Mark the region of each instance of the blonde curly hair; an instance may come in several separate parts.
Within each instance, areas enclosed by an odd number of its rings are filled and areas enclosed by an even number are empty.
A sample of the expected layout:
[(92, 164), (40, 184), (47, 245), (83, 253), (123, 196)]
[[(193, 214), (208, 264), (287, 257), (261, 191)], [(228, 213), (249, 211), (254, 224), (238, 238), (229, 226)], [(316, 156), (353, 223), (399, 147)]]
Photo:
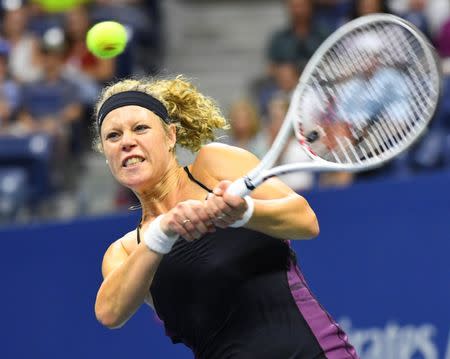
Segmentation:
[[(110, 85), (104, 88), (96, 105), (95, 110), (96, 118), (103, 103), (111, 96), (121, 92), (130, 91), (138, 91), (146, 93), (158, 99), (167, 109), (171, 123), (176, 124), (177, 143), (193, 152), (197, 152), (203, 144), (216, 140), (216, 135), (214, 130), (219, 129), (225, 130), (230, 128), (227, 121), (222, 115), (220, 110), (215, 101), (199, 92), (196, 87), (183, 76), (179, 75), (172, 79), (125, 79)], [(95, 123), (95, 147), (100, 148), (100, 136), (99, 129)], [(164, 126), (168, 126), (163, 120), (162, 122)]]

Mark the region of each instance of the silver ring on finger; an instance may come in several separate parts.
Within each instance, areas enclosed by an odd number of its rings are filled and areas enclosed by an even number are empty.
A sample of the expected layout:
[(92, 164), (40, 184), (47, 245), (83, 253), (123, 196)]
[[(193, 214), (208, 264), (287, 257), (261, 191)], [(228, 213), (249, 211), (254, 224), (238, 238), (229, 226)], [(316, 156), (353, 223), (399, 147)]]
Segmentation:
[(221, 220), (225, 218), (227, 216), (223, 214), (220, 215), (216, 218), (220, 220)]
[(189, 219), (184, 219), (182, 223), (184, 225), (192, 221)]

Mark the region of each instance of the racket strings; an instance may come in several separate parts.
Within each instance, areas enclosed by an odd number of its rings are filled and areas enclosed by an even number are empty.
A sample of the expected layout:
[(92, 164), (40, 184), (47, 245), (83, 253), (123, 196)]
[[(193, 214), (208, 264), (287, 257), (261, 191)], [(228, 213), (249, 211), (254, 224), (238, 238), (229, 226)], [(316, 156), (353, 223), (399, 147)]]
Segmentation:
[[(338, 163), (360, 163), (372, 160), (378, 157), (389, 156), (414, 138), (417, 132), (423, 128), (432, 114), (439, 91), (436, 85), (439, 81), (439, 75), (435, 70), (433, 60), (424, 49), (422, 43), (409, 31), (397, 24), (375, 23), (355, 30), (347, 34), (326, 52), (310, 78), (308, 86), (317, 99), (314, 112), (320, 115), (301, 119), (306, 130), (316, 128), (320, 136), (310, 143), (311, 149), (325, 160)], [(299, 100), (299, 115), (304, 104)]]

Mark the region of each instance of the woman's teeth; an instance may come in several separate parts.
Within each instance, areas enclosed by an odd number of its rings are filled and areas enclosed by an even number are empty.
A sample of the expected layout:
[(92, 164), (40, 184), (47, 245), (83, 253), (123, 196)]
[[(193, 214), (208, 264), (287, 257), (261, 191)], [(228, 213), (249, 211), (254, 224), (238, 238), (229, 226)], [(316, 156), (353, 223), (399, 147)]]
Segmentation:
[(137, 157), (134, 157), (127, 159), (125, 163), (125, 167), (127, 167), (127, 166), (142, 162), (144, 160), (141, 158)]

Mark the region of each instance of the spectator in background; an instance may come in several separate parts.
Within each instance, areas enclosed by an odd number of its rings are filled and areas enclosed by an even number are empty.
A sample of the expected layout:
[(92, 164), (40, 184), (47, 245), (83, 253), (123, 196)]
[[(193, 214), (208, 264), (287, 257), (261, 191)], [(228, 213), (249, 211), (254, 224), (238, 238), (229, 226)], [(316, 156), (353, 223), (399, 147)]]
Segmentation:
[(444, 67), (443, 72), (444, 76), (442, 89), (441, 100), (427, 132), (413, 148), (409, 157), (411, 169), (410, 172), (427, 172), (437, 170), (441, 170), (445, 168), (450, 169), (450, 73), (448, 67)]
[(314, 14), (313, 0), (286, 0), (286, 5), (288, 13), (289, 21), (288, 25), (283, 29), (276, 31), (271, 37), (268, 46), (267, 53), (269, 64), (277, 63), (285, 61), (286, 57), (293, 58), (299, 67), (303, 65), (312, 55), (319, 46), (331, 32), (329, 27), (324, 24), (321, 24), (315, 21)]
[(253, 84), (251, 92), (254, 94), (255, 100), (259, 107), (265, 123), (267, 123), (268, 111), (268, 104), (275, 95), (282, 93), (289, 97), (297, 86), (299, 78), (304, 66), (297, 63), (295, 56), (286, 53), (284, 57), (272, 62), (270, 68), (270, 78), (260, 83)]
[(24, 132), (31, 133), (41, 132), (53, 137), (56, 143), (55, 163), (66, 166), (72, 161), (67, 161), (71, 153), (72, 129), (75, 123), (80, 120), (82, 106), (77, 86), (63, 76), (64, 63), (66, 52), (66, 45), (62, 29), (54, 29), (46, 31), (39, 45), (43, 75), (40, 79), (32, 83), (24, 85), (22, 92), (21, 106), (18, 118)]
[(32, 83), (24, 85), (22, 97), (20, 119), (25, 128), (31, 131), (43, 131), (55, 135), (66, 125), (79, 119), (80, 114), (79, 95), (77, 88), (68, 80), (63, 77), (63, 71), (66, 47), (63, 33), (61, 29), (50, 29), (44, 36), (39, 45), (40, 56), (42, 67), (42, 77), (38, 80)]
[(4, 133), (7, 129), (11, 121), (12, 116), (16, 110), (18, 106), (19, 100), (19, 87), (14, 81), (9, 78), (8, 73), (8, 60), (9, 48), (8, 44), (4, 41), (0, 39), (0, 133)]
[(91, 54), (88, 50), (86, 44), (86, 35), (91, 25), (88, 11), (86, 7), (82, 6), (77, 6), (65, 13), (65, 27), (68, 46), (67, 63), (69, 66), (73, 67), (85, 76), (95, 80), (100, 84), (110, 81), (115, 75), (116, 58), (108, 59), (100, 59)]
[(41, 74), (41, 70), (39, 66), (38, 59), (37, 42), (35, 37), (27, 31), (27, 24), (29, 17), (28, 6), (19, 1), (10, 3), (3, 2), (8, 5), (5, 10), (2, 26), (2, 35), (9, 44), (11, 49), (9, 56), (9, 70), (12, 77), (16, 80), (22, 83), (32, 82), (38, 79)]
[(299, 77), (304, 66), (303, 65), (299, 65), (293, 60), (295, 59), (290, 60), (287, 58), (286, 60), (278, 63), (274, 64), (273, 69), (273, 74), (274, 80), (276, 87), (277, 92), (280, 91), (290, 96), (298, 84)]
[(288, 13), (289, 21), (285, 28), (278, 30), (272, 34), (268, 42), (266, 57), (268, 61), (268, 69), (266, 77), (256, 80), (251, 86), (251, 91), (254, 95), (263, 116), (267, 116), (267, 105), (274, 93), (281, 91), (290, 94), (297, 84), (300, 73), (306, 63), (318, 47), (326, 38), (331, 31), (328, 25), (317, 22), (314, 17), (314, 11), (313, 0), (285, 0), (286, 8)]
[[(450, 14), (450, 2), (447, 0), (424, 0), (424, 8), (423, 10), (427, 21), (429, 25), (429, 30), (433, 38), (434, 38), (447, 18)], [(388, 0), (389, 9), (395, 13), (400, 15), (408, 12), (410, 5), (410, 0)]]
[[(289, 105), (290, 98), (283, 93), (279, 93), (270, 100), (268, 108), (268, 118), (269, 122), (267, 130), (267, 141), (270, 146), (274, 141), (285, 118)], [(311, 160), (301, 147), (301, 146), (293, 135), (290, 141), (286, 145), (276, 164), (279, 165), (297, 162), (303, 162)], [(281, 176), (280, 179), (293, 189), (297, 191), (303, 191), (311, 189), (314, 184), (314, 175), (309, 172), (298, 172)]]
[(403, 18), (413, 24), (419, 29), (431, 40), (430, 26), (429, 25), (428, 20), (425, 14), (425, 8), (428, 0), (409, 0), (408, 7), (406, 11), (400, 14)]
[(348, 13), (350, 10), (352, 4), (352, 0), (315, 0), (315, 16), (320, 23), (325, 23), (330, 26), (331, 30), (335, 30), (345, 22), (348, 17)]
[(111, 80), (116, 76), (117, 65), (119, 60), (123, 55), (109, 59), (102, 59), (98, 58), (88, 51), (86, 44), (86, 36), (91, 24), (90, 14), (87, 7), (82, 5), (78, 5), (70, 9), (64, 13), (64, 28), (67, 41), (67, 55), (65, 61), (64, 74), (66, 78), (70, 78), (72, 82), (78, 86), (81, 97), (80, 99), (83, 105), (83, 114), (82, 121), (77, 122), (73, 128), (73, 143), (77, 151), (87, 150), (89, 148), (91, 133), (89, 119), (92, 112), (95, 101), (99, 94), (101, 86)]
[(450, 1), (446, 0), (426, 0), (426, 4), (425, 11), (429, 25), (431, 33), (433, 37), (437, 34), (444, 23), (450, 14)]
[[(99, 59), (89, 52), (86, 45), (86, 34), (90, 27), (90, 16), (88, 10), (85, 6), (80, 5), (72, 8), (64, 13), (64, 27), (67, 44), (67, 55), (65, 59), (64, 75), (79, 87), (80, 99), (83, 105), (84, 119), (88, 119), (92, 112), (95, 101), (99, 94), (101, 85), (109, 81), (115, 76), (116, 70), (116, 58), (106, 59)], [(79, 133), (81, 137), (90, 137), (89, 121), (81, 121), (79, 126), (76, 129)], [(83, 142), (83, 147), (87, 148), (90, 141)]]
[(129, 76), (137, 71), (143, 72), (147, 74), (154, 74), (158, 72), (161, 60), (159, 48), (150, 42), (158, 32), (154, 31), (155, 24), (149, 15), (148, 10), (148, 5), (144, 6), (144, 3), (153, 3), (157, 0), (150, 0), (146, 1), (138, 0), (94, 0), (91, 9), (91, 17), (93, 22), (112, 20), (118, 21), (126, 26), (128, 34), (128, 42), (126, 50), (118, 59), (118, 64), (117, 69), (118, 77), (124, 77)]
[(235, 102), (231, 105), (229, 116), (231, 132), (229, 144), (245, 149), (254, 154), (259, 158), (262, 158), (268, 148), (265, 140), (260, 131), (261, 123), (258, 111), (256, 107), (248, 100), (242, 99)]
[[(164, 18), (162, 8), (162, 1), (158, 0), (141, 0), (143, 12), (146, 12), (150, 20), (149, 25), (147, 25), (147, 31), (143, 33), (140, 39), (141, 46), (143, 50), (142, 51), (147, 54), (151, 54), (151, 59), (146, 61), (141, 60), (141, 64), (138, 63), (145, 71), (152, 74), (158, 72), (164, 62), (165, 54), (165, 47), (166, 41), (164, 34)], [(139, 56), (137, 60), (147, 57), (148, 56)]]
[(350, 20), (354, 19), (358, 17), (367, 15), (375, 13), (390, 13), (390, 10), (387, 4), (387, 0), (353, 0), (353, 4), (352, 8), (350, 12)]
[(436, 47), (439, 54), (442, 58), (450, 58), (450, 17), (443, 25), (439, 31), (436, 38)]

